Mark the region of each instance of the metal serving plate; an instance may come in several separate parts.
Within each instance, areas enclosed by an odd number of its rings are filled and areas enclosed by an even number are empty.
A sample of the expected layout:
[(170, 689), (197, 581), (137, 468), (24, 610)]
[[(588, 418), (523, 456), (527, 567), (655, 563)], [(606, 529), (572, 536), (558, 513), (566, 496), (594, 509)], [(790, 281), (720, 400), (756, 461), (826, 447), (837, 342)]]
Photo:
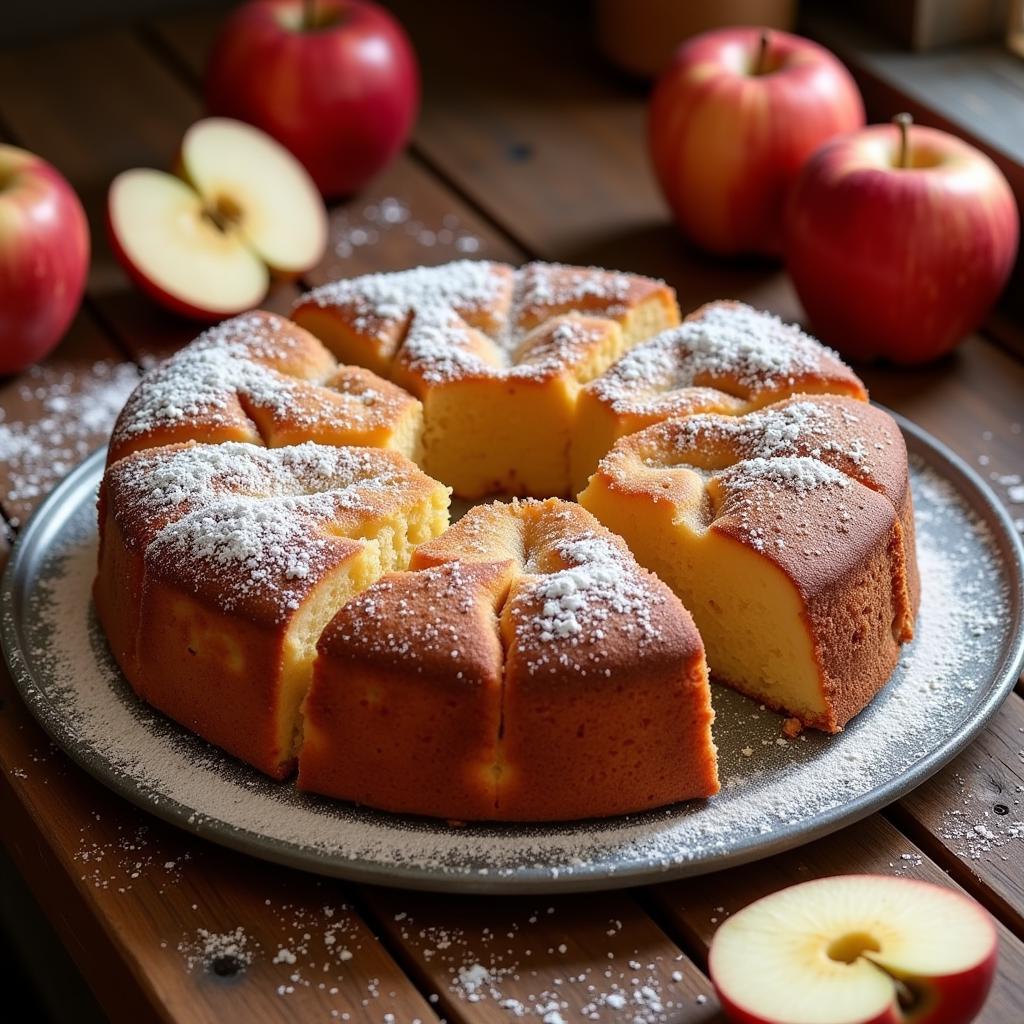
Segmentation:
[(986, 485), (960, 459), (920, 429), (900, 419), (911, 456), (924, 595), (917, 638), (905, 651), (894, 677), (872, 704), (837, 737), (809, 733), (789, 740), (780, 731), (780, 718), (729, 690), (713, 688), (723, 790), (716, 798), (620, 818), (551, 826), (451, 825), (427, 819), (390, 815), (299, 793), (288, 783), (275, 783), (180, 728), (136, 699), (114, 665), (93, 619), (89, 590), (95, 563), (96, 532), (94, 498), (105, 455), (98, 451), (68, 476), (45, 501), (18, 540), (3, 581), (0, 624), (7, 661), (25, 702), (55, 742), (86, 771), (136, 805), (199, 836), (274, 862), (363, 882), (434, 890), (529, 893), (623, 887), (708, 872), (769, 856), (839, 829), (877, 810), (919, 785), (971, 742), (1010, 692), (1024, 662), (1024, 551), (1009, 519)]

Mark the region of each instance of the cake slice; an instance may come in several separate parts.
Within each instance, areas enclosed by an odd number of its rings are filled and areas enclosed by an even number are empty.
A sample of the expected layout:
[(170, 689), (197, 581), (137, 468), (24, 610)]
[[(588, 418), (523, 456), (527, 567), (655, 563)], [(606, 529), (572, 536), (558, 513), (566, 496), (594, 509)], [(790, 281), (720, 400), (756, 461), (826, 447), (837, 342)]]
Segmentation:
[(569, 449), (579, 390), (637, 342), (679, 322), (673, 290), (659, 280), (598, 269), (535, 263), (516, 270), (499, 263), (460, 261), (446, 265), (356, 278), (325, 285), (300, 299), (293, 312), (296, 321), (317, 335), (337, 357), (375, 370), (415, 395), (424, 404), (423, 469), (449, 483), (460, 497), (473, 498), (496, 492), (524, 495), (569, 495)]
[(391, 573), (346, 605), (328, 626), (320, 642), (313, 684), (303, 710), (304, 727), (298, 779), (299, 787), (387, 810), (467, 820), (494, 818), (496, 812), (504, 655), (498, 632), (497, 612), (506, 597), (514, 566), (509, 560), (475, 565), (452, 563), (423, 571)]
[(902, 644), (912, 637), (919, 593), (912, 530), (912, 509), (904, 442), (896, 424), (881, 410), (850, 398), (798, 396), (746, 416), (699, 415), (658, 424), (620, 440), (602, 462), (579, 499), (601, 522), (624, 537), (637, 559), (670, 585), (693, 615), (705, 644), (712, 676), (807, 725), (830, 732), (839, 731), (891, 677)]
[(316, 644), (325, 625), (349, 599), (389, 570), (406, 566), (414, 547), (441, 532), (447, 524), (448, 491), (394, 451), (302, 445), (269, 450), (247, 444), (169, 446), (128, 456), (108, 468), (102, 501), (100, 566), (94, 594), (98, 616), (124, 673), (138, 694), (172, 718), (270, 775), (283, 778), (293, 767), (301, 702), (308, 687)]
[(381, 808), (457, 819), (558, 820), (625, 813), (715, 793), (718, 788), (710, 702), (702, 644), (691, 619), (666, 586), (636, 564), (624, 545), (576, 504), (553, 499), (478, 506), (438, 538), (416, 549), (408, 572), (387, 576), (342, 610), (324, 633), (305, 710), (305, 740), (300, 756), (299, 786)]
[(581, 491), (600, 460), (617, 439), (667, 419), (705, 412), (741, 415), (797, 393), (834, 393), (867, 401), (867, 391), (855, 374), (832, 351), (795, 326), (784, 323), (777, 317), (735, 301), (722, 301), (705, 304), (686, 318), (683, 324), (630, 349), (615, 365), (593, 381), (580, 393), (572, 441), (571, 470), (573, 494)]
[(364, 368), (341, 366), (316, 338), (292, 322), (269, 312), (255, 311), (219, 324), (146, 374), (128, 400), (114, 428), (108, 454), (108, 465), (135, 451), (189, 441), (212, 443), (234, 441), (277, 447), (312, 441), (327, 444), (392, 448), (413, 459), (419, 455), (422, 429), (422, 406), (413, 396)]

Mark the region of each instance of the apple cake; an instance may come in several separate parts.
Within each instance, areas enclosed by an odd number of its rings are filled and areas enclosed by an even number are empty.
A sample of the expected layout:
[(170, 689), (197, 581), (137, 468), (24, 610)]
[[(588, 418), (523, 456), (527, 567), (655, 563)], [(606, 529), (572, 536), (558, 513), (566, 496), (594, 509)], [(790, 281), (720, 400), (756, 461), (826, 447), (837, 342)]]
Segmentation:
[[(277, 779), (297, 771), (301, 788), (387, 810), (465, 820), (558, 820), (627, 813), (717, 792), (709, 675), (814, 728), (836, 732), (884, 685), (913, 630), (919, 594), (906, 450), (899, 430), (836, 355), (796, 328), (736, 302), (712, 302), (681, 322), (673, 291), (661, 281), (593, 268), (465, 262), (339, 281), (301, 299), (293, 321), (265, 312), (248, 313), (213, 328), (143, 378), (116, 423), (99, 499), (100, 553), (94, 603), (114, 656), (138, 695), (182, 724)], [(472, 499), (498, 490), (508, 499), (476, 506), (449, 527), (450, 491)], [(562, 499), (583, 484), (578, 503)]]

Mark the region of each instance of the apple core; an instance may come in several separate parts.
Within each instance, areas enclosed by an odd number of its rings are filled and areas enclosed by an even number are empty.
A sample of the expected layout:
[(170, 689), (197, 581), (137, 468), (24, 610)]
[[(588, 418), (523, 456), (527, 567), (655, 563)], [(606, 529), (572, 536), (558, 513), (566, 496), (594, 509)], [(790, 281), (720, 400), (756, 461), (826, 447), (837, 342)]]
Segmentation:
[(851, 964), (862, 956), (865, 951), (880, 952), (881, 948), (880, 943), (866, 932), (857, 931), (846, 933), (830, 942), (826, 949), (826, 954), (831, 960)]

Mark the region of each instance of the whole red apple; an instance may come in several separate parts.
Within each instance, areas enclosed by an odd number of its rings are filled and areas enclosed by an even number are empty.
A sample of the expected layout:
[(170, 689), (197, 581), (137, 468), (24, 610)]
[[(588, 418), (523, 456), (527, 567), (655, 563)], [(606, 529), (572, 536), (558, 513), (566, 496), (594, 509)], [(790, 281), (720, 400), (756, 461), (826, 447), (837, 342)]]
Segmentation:
[(683, 232), (700, 247), (721, 254), (756, 253), (778, 256), (782, 243), (782, 215), (788, 190), (807, 158), (826, 140), (864, 125), (864, 108), (853, 78), (830, 52), (808, 40), (784, 32), (742, 27), (716, 30), (696, 36), (682, 46), (655, 88), (649, 111), (649, 143), (652, 160), (663, 191)]
[(1015, 200), (1005, 177), (985, 155), (948, 133), (911, 123), (905, 114), (898, 124), (872, 126), (826, 144), (806, 165), (792, 193), (786, 224), (786, 264), (815, 332), (852, 359), (883, 358), (902, 364), (922, 363), (946, 352), (980, 323), (1006, 283), (1018, 250), (1019, 218)]
[(211, 53), (206, 74), (206, 99), (210, 111), (256, 124), (292, 151), (304, 164), (324, 196), (341, 196), (356, 192), (399, 152), (411, 130), (419, 104), (418, 62), (406, 34), (391, 15), (366, 0), (252, 0), (229, 15)]
[(0, 144), (0, 376), (18, 372), (46, 356), (59, 342), (80, 305), (89, 264), (89, 229), (79, 198), (66, 180), (51, 164), (22, 149)]

